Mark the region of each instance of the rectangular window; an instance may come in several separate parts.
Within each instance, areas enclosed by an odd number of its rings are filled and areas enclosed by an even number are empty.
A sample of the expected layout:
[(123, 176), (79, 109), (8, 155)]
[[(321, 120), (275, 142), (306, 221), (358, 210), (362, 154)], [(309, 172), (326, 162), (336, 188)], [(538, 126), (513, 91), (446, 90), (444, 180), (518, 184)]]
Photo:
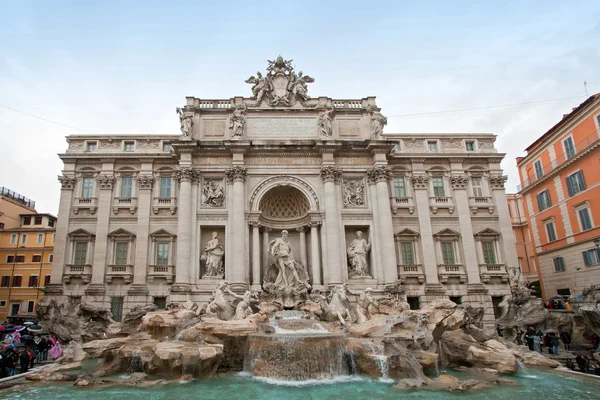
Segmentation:
[(38, 285), (38, 277), (37, 275), (33, 275), (29, 277), (28, 287), (37, 287)]
[(575, 154), (575, 149), (572, 137), (568, 137), (567, 139), (563, 141), (564, 146), (567, 159), (568, 159), (572, 158)]
[(582, 208), (577, 211), (580, 222), (581, 230), (584, 231), (588, 230), (593, 228), (593, 225), (591, 219), (590, 211), (588, 207), (584, 207), (586, 208)]
[(536, 197), (537, 197), (538, 207), (539, 211), (542, 211), (546, 209), (552, 205), (549, 193), (550, 192), (546, 189), (538, 194)]
[(34, 219), (34, 224), (37, 225), (41, 225), (43, 220), (43, 217), (41, 216), (35, 216)]
[(437, 141), (428, 141), (428, 150), (431, 152), (437, 152), (438, 150), (437, 145)]
[(414, 265), (415, 263), (413, 242), (400, 242), (401, 251), (402, 259), (402, 264), (405, 265)]
[(393, 179), (394, 189), (394, 196), (397, 197), (406, 197), (405, 182), (404, 178), (402, 177), (398, 177)]
[(161, 177), (160, 184), (160, 198), (170, 198), (171, 196), (171, 181), (172, 183), (171, 177)]
[(48, 286), (46, 285), (50, 284), (50, 281), (51, 275), (45, 275), (44, 282), (44, 286)]
[(484, 263), (487, 264), (496, 264), (495, 250), (495, 246), (493, 241), (482, 241), (482, 246), (484, 259)]
[(115, 247), (115, 265), (126, 265), (127, 263), (127, 259), (128, 247), (129, 243), (127, 242), (116, 242)]
[(93, 190), (94, 178), (88, 177), (82, 179), (82, 190), (81, 197), (85, 198), (89, 198), (93, 196)]
[(133, 177), (122, 177), (121, 180), (121, 190), (120, 197), (123, 198), (131, 198), (132, 196)]
[(23, 234), (21, 237), (21, 244), (26, 244), (27, 240), (27, 234)]
[(6, 307), (6, 302), (7, 301), (4, 300), (0, 301), (0, 307), (2, 307), (2, 308)]
[(443, 242), (441, 243), (442, 249), (443, 263), (449, 265), (456, 264), (455, 256), (454, 251), (454, 242)]
[(121, 322), (122, 318), (123, 306), (123, 297), (111, 297), (111, 311), (113, 316), (113, 320), (119, 322)]
[(537, 160), (534, 164), (535, 171), (536, 173), (536, 177), (539, 179), (543, 177), (544, 175), (544, 173), (542, 165), (541, 160)]
[(553, 222), (549, 222), (545, 224), (547, 234), (548, 242), (552, 242), (557, 240), (555, 228), (555, 226)]
[(163, 151), (166, 152), (171, 152), (169, 151), (173, 150), (173, 148), (171, 144), (166, 142), (163, 142)]
[(17, 236), (18, 235), (14, 234), (12, 236), (11, 234), (10, 244), (16, 244), (17, 242)]
[(23, 225), (30, 225), (31, 223), (31, 216), (24, 216), (23, 219)]
[(55, 223), (54, 219), (50, 218), (48, 220), (48, 226), (50, 227), (54, 227)]
[(54, 245), (55, 242), (56, 234), (53, 234), (52, 237), (52, 242)]
[(23, 255), (17, 255), (15, 261), (17, 263), (24, 263), (25, 261), (25, 256)]
[(473, 193), (474, 197), (483, 197), (483, 185), (482, 178), (480, 177), (472, 177), (471, 180), (472, 187), (473, 189)]
[(160, 311), (166, 308), (166, 297), (154, 297), (154, 303)]
[(161, 243), (157, 243), (157, 251), (156, 264), (159, 265), (168, 265), (168, 259), (169, 243), (163, 243), (165, 242)]
[(37, 244), (42, 244), (43, 242), (43, 236), (45, 235), (41, 234), (38, 234), (37, 239)]
[(22, 280), (22, 276), (18, 275), (14, 276), (13, 277), (12, 286), (15, 287), (21, 287)]
[(76, 265), (82, 265), (86, 264), (87, 244), (87, 242), (76, 242), (74, 248), (74, 255), (73, 264)]
[(471, 151), (475, 151), (475, 142), (473, 141), (466, 141), (465, 144), (466, 151), (473, 152)]
[(597, 249), (593, 249), (582, 252), (585, 266), (590, 266), (600, 264), (600, 248), (595, 248)]
[(97, 142), (87, 142), (86, 145), (86, 150), (89, 151), (96, 151), (97, 149)]
[(33, 255), (32, 260), (32, 262), (41, 262), (42, 260), (42, 256), (40, 255)]
[(28, 301), (27, 310), (28, 313), (33, 313), (34, 311), (35, 301)]
[(568, 190), (569, 196), (573, 196), (577, 193), (586, 189), (586, 186), (582, 171), (580, 170), (570, 175), (566, 179), (567, 188)]
[(134, 150), (134, 142), (125, 142), (124, 145), (124, 151), (127, 152), (133, 152)]
[(412, 297), (410, 296), (406, 298), (411, 310), (416, 310), (420, 309), (420, 304), (419, 297)]
[(6, 259), (6, 263), (13, 263), (15, 259), (15, 256), (13, 255), (8, 255)]
[(50, 254), (48, 257), (48, 262), (51, 263), (53, 262), (53, 254)]
[(6, 225), (2, 222), (0, 222), (0, 230), (4, 230), (5, 226)]
[(553, 260), (555, 271), (556, 272), (560, 272), (565, 271), (565, 266), (563, 257), (554, 257)]
[(435, 197), (445, 197), (445, 193), (443, 177), (434, 177), (433, 179), (432, 177), (432, 182), (434, 194)]
[(11, 277), (9, 276), (2, 276), (0, 284), (0, 287), (9, 287), (10, 285), (10, 281)]

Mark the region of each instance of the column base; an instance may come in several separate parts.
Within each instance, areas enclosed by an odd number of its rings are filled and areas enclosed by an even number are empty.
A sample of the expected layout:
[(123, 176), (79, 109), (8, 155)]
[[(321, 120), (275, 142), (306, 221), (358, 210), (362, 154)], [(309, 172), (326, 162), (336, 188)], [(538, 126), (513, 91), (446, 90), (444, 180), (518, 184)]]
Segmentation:
[(251, 291), (262, 291), (262, 287), (261, 284), (260, 284), (255, 283), (251, 285), (250, 288)]
[(484, 284), (478, 283), (476, 284), (468, 284), (467, 287), (467, 292), (470, 294), (486, 294), (488, 293), (488, 289)]
[(44, 289), (44, 292), (45, 296), (60, 296), (64, 294), (63, 285), (61, 284), (47, 284)]
[(358, 277), (352, 278), (347, 281), (347, 286), (352, 289), (359, 289), (363, 290), (367, 288), (370, 288), (375, 289), (377, 286), (377, 280), (369, 276), (366, 276), (362, 277)]
[(425, 294), (431, 296), (446, 296), (446, 291), (445, 287), (441, 284), (437, 283), (439, 284), (426, 284), (425, 287)]
[(129, 296), (147, 296), (149, 293), (148, 287), (144, 284), (134, 284), (128, 289), (127, 294)]
[(106, 287), (102, 284), (90, 284), (84, 291), (85, 295), (90, 296), (104, 296), (106, 292)]
[(235, 292), (244, 292), (249, 289), (249, 285), (245, 282), (230, 282), (229, 285), (230, 289)]
[(191, 292), (191, 287), (189, 283), (174, 283), (171, 287), (171, 293), (187, 293)]

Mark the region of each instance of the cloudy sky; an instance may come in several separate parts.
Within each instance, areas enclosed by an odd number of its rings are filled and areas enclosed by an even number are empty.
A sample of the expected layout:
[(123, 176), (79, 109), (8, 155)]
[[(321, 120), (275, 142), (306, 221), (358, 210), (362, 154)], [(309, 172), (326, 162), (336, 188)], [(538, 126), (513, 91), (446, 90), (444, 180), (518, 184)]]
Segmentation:
[[(487, 1), (483, 2), (433, 1), (304, 1), (296, 2), (226, 1), (177, 1), (170, 5), (157, 1), (0, 1), (0, 184), (35, 200), (39, 211), (57, 214), (59, 194), (57, 178), (63, 166), (56, 154), (66, 149), (66, 134), (176, 134), (180, 125), (174, 109), (184, 103), (184, 97), (223, 98), (251, 94), (244, 80), (266, 67), (266, 60), (280, 55), (293, 60), (297, 68), (316, 79), (308, 94), (336, 98), (360, 98), (373, 95), (389, 120), (386, 133), (492, 132), (498, 135), (497, 149), (508, 154), (502, 166), (509, 177), (508, 190), (515, 191), (518, 180), (514, 159), (523, 154), (524, 148), (558, 121), (562, 115), (585, 100), (584, 80), (590, 95), (600, 91), (600, 4), (596, 1)], [(459, 109), (472, 109), (460, 112), (438, 113)], [(475, 109), (509, 104), (514, 106)]]

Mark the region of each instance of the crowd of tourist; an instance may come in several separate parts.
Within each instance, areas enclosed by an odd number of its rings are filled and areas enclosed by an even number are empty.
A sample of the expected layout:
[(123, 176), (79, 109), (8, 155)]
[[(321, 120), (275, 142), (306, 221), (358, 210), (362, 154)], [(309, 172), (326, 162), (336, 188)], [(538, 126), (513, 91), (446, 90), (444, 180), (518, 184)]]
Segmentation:
[(15, 326), (6, 322), (0, 325), (0, 378), (2, 378), (27, 372), (37, 362), (43, 362), (49, 359), (54, 360), (62, 356), (62, 348), (56, 337), (43, 333), (41, 327), (32, 322), (26, 322), (21, 326)]

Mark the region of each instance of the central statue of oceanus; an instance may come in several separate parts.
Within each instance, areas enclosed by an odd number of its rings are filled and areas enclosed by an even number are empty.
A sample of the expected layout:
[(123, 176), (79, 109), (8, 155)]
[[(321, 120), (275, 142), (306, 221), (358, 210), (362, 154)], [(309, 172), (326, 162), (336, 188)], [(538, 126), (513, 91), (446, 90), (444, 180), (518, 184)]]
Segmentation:
[(291, 244), (288, 238), (288, 231), (283, 230), (280, 238), (275, 239), (269, 243), (269, 253), (274, 257), (274, 262), (268, 268), (264, 276), (263, 283), (263, 289), (270, 295), (274, 297), (274, 302), (285, 308), (293, 308), (298, 302), (306, 299), (310, 286), (308, 282), (309, 277), (303, 266), (293, 258)]

